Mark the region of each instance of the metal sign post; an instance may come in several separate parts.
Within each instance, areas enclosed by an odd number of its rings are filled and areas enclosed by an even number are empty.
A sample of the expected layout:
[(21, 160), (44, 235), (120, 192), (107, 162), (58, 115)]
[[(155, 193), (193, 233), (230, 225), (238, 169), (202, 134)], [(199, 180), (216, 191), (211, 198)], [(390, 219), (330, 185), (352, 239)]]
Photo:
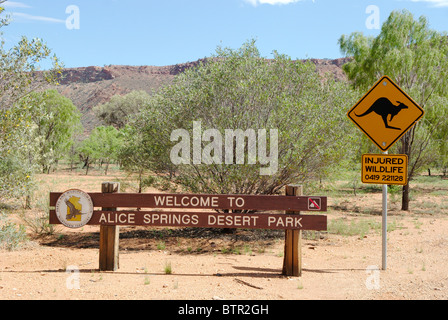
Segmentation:
[[(388, 189), (388, 185), (383, 183), (382, 188), (382, 270), (386, 270), (387, 268), (387, 203)], [(388, 154), (387, 150), (384, 154)]]

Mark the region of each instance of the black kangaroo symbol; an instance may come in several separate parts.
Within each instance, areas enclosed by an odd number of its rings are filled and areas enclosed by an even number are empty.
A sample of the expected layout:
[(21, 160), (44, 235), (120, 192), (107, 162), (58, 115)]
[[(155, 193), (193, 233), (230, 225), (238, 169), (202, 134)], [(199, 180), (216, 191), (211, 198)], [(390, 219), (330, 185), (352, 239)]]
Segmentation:
[(374, 112), (382, 117), (385, 127), (390, 129), (401, 130), (400, 128), (389, 126), (388, 124), (387, 115), (391, 115), (389, 122), (403, 109), (408, 109), (408, 106), (398, 101), (399, 105), (397, 106), (392, 103), (388, 98), (382, 97), (375, 101), (374, 103), (367, 111), (360, 115), (355, 114), (358, 117), (362, 117), (371, 113)]

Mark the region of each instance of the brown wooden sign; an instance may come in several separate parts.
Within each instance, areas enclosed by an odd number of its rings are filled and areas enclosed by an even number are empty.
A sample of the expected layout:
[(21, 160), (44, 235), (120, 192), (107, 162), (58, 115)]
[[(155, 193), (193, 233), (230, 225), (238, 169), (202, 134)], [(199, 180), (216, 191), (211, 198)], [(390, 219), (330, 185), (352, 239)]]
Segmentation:
[[(323, 230), (327, 230), (327, 217), (319, 215), (297, 215), (277, 214), (255, 213), (251, 214), (237, 213), (227, 213), (223, 214), (211, 212), (163, 212), (141, 211), (94, 211), (93, 215), (88, 224), (89, 225), (123, 225), (134, 226), (181, 227), (222, 228), (263, 229), (278, 229)], [(50, 224), (59, 224), (61, 223), (57, 217), (55, 210), (50, 210)]]
[[(312, 196), (314, 197), (298, 196), (252, 195), (219, 195), (197, 194), (154, 194), (148, 193), (144, 194), (140, 193), (89, 193), (95, 207), (105, 207), (171, 209), (209, 209), (224, 210), (228, 209), (235, 210), (260, 210), (264, 211), (277, 210), (300, 211), (315, 211), (320, 212), (327, 211), (327, 197)], [(50, 193), (50, 206), (55, 206), (58, 199), (63, 193)]]
[[(171, 209), (175, 210), (184, 209), (246, 210), (318, 211), (327, 211), (327, 197), (321, 197), (253, 195), (218, 195), (196, 194), (159, 194), (115, 193), (89, 193), (93, 203), (94, 207), (111, 208), (138, 208)], [(203, 212), (184, 212), (118, 211), (94, 211), (88, 223), (90, 225), (124, 225), (157, 226), (196, 227), (276, 229), (326, 230), (326, 217), (314, 215), (301, 216), (278, 214), (262, 214)], [(56, 206), (61, 200), (62, 193), (50, 193), (50, 206)], [(61, 223), (56, 210), (50, 210), (50, 224), (56, 224)], [(70, 204), (67, 199), (66, 203)]]
[[(313, 211), (318, 212), (327, 211), (327, 197), (313, 196), (302, 196), (298, 186), (286, 186), (286, 196), (258, 195), (222, 195), (194, 194), (155, 194), (119, 193), (120, 184), (115, 182), (103, 182), (102, 187), (102, 193), (88, 193), (75, 189), (69, 190), (63, 193), (57, 192), (50, 193), (50, 224), (63, 224), (70, 228), (79, 228), (85, 225), (100, 225), (99, 266), (100, 271), (113, 271), (119, 269), (119, 228), (123, 225), (137, 226), (174, 227), (193, 227), (259, 229), (285, 229), (285, 256), (283, 274), (288, 275), (300, 275), (298, 249), (301, 230), (315, 230), (320, 231), (327, 230), (327, 217), (318, 215), (301, 215), (300, 211)], [(260, 211), (283, 211), (285, 214), (275, 213), (260, 213)], [(229, 210), (233, 211), (229, 213), (221, 212)], [(205, 208), (213, 212), (206, 212)]]

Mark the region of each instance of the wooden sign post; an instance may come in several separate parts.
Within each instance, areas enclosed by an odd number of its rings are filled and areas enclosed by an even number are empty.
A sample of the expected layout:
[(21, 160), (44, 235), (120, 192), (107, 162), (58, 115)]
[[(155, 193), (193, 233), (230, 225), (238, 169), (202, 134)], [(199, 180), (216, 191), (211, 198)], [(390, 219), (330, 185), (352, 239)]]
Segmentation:
[[(99, 270), (104, 271), (116, 271), (119, 267), (119, 225), (132, 226), (181, 227), (258, 229), (278, 229), (285, 230), (285, 250), (283, 270), (283, 275), (296, 276), (301, 276), (301, 256), (300, 249), (301, 230), (327, 230), (327, 217), (322, 215), (301, 215), (300, 211), (309, 211), (322, 212), (327, 211), (327, 197), (314, 196), (310, 197), (302, 196), (301, 186), (287, 186), (285, 196), (264, 195), (182, 194), (148, 193), (144, 194), (134, 193), (119, 193), (120, 185), (114, 182), (104, 182), (102, 186), (102, 193), (88, 193), (74, 189), (61, 193), (50, 192), (50, 212), (50, 224), (63, 224), (70, 228), (79, 228), (85, 225), (100, 225), (100, 241)], [(135, 210), (131, 208), (151, 208), (152, 210)], [(274, 214), (266, 211), (284, 211), (284, 214), (278, 213)], [(211, 212), (202, 211), (210, 208)], [(224, 211), (232, 211), (228, 213), (220, 213)]]
[[(292, 229), (290, 230), (285, 230), (285, 243), (284, 256), (283, 269), (282, 274), (288, 276), (302, 276), (302, 257), (301, 253), (302, 239), (302, 230)], [(285, 190), (285, 194), (288, 196), (302, 196), (302, 186), (288, 185)], [(285, 211), (286, 214), (296, 214), (300, 215), (300, 211)]]
[[(100, 225), (100, 233), (99, 266), (100, 271), (114, 271), (118, 270), (119, 266), (119, 225)], [(102, 193), (118, 193), (120, 188), (120, 184), (115, 182), (103, 182), (102, 185)], [(115, 211), (118, 209), (115, 207), (104, 208), (103, 206), (102, 210), (109, 211)]]

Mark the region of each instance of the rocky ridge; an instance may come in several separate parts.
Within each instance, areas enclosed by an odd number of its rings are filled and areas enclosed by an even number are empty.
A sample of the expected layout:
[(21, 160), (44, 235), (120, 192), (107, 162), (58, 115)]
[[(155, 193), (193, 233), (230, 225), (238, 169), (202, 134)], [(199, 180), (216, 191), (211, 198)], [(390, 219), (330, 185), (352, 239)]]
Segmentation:
[[(174, 77), (188, 69), (196, 66), (200, 63), (205, 61), (204, 58), (196, 61), (173, 65), (165, 66), (134, 66), (122, 65), (94, 66), (75, 68), (67, 68), (62, 71), (62, 76), (59, 81), (60, 85), (56, 88), (61, 94), (71, 99), (82, 113), (82, 121), (87, 133), (99, 124), (92, 111), (93, 107), (108, 102), (115, 94), (123, 95), (135, 90), (143, 90), (151, 94), (155, 92), (161, 87), (170, 83)], [(349, 61), (349, 58), (340, 58), (338, 59), (310, 59), (310, 61), (316, 65), (316, 70), (321, 74), (329, 73), (333, 75), (338, 79), (343, 81), (347, 79), (342, 69), (342, 65)]]

